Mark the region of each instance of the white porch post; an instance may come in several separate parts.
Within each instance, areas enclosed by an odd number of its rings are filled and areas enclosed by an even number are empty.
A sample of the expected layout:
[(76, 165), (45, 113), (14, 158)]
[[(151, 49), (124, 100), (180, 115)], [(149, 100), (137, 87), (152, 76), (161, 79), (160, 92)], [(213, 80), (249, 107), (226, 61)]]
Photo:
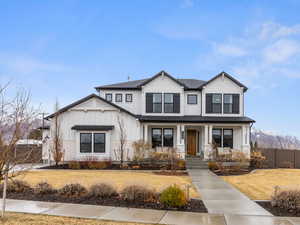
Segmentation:
[(148, 142), (148, 126), (146, 123), (144, 126), (144, 141), (147, 142)]
[(205, 125), (204, 128), (204, 160), (209, 160), (210, 158), (212, 137), (212, 125)]
[(242, 128), (242, 150), (241, 148), (242, 152), (243, 152), (250, 157), (250, 145), (249, 141), (250, 131), (250, 126), (248, 125), (244, 125), (240, 128)]
[(184, 141), (182, 141), (181, 130), (182, 132), (182, 127), (184, 127), (183, 125), (177, 124), (176, 126), (177, 130), (176, 128), (177, 145), (178, 153), (181, 158), (185, 158), (185, 154)]

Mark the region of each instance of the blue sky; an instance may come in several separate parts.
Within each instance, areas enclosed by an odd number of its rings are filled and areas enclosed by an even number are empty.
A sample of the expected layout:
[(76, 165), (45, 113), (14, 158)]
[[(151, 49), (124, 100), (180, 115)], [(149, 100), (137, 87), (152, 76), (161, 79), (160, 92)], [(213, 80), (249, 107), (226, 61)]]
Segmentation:
[(104, 1), (92, 0), (86, 1), (72, 0), (68, 1), (58, 0), (41, 1), (37, 0), (15, 1), (0, 1), (0, 83), (12, 80), (14, 85), (29, 88), (32, 93), (34, 105), (41, 104), (45, 112), (52, 112), (56, 97), (62, 106), (94, 92), (93, 86), (125, 81), (129, 75), (133, 79), (140, 79), (151, 76), (163, 69), (178, 78), (196, 78), (206, 80), (224, 70), (232, 75), (249, 87), (246, 97), (246, 114), (257, 121), (256, 127), (266, 130), (300, 137), (300, 25), (300, 1), (294, 0), (238, 0), (209, 1), (197, 0), (116, 0)]

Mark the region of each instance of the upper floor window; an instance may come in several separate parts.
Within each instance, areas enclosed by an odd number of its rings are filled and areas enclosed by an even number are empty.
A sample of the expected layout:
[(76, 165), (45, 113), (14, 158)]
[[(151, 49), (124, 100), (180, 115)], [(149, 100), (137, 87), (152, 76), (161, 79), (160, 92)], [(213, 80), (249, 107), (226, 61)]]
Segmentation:
[(146, 93), (146, 112), (149, 113), (161, 113), (162, 111), (162, 94), (160, 93)]
[(206, 113), (222, 113), (222, 94), (206, 94)]
[(187, 97), (187, 104), (197, 104), (197, 95), (195, 94), (188, 94)]
[(224, 108), (223, 106), (224, 113), (226, 113), (230, 114), (230, 113), (234, 114), (238, 114), (239, 112), (239, 94), (224, 94), (223, 99), (224, 97)]
[(162, 113), (162, 105), (164, 105), (164, 112), (167, 113), (180, 113), (180, 94), (178, 93), (165, 93), (163, 99), (162, 97), (162, 93), (146, 93), (146, 113)]
[(110, 102), (112, 101), (112, 94), (111, 93), (107, 93), (106, 95), (105, 93), (105, 99)]
[(126, 102), (132, 102), (132, 94), (126, 94), (125, 99)]
[(169, 93), (165, 93), (164, 96), (164, 112), (167, 113), (173, 113), (174, 111), (174, 99), (173, 94)]
[(121, 93), (117, 93), (116, 95), (115, 93), (115, 102), (122, 102), (122, 94)]

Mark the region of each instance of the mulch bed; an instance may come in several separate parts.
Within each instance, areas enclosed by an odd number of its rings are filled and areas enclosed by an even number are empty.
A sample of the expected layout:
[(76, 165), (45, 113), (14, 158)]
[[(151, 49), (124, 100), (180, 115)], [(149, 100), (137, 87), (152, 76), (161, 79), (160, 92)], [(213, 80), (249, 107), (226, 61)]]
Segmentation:
[(248, 168), (244, 168), (240, 170), (239, 170), (230, 169), (226, 171), (214, 170), (210, 170), (218, 176), (235, 176), (248, 174), (252, 172), (253, 170), (257, 170), (257, 168), (250, 167)]
[(300, 217), (300, 211), (298, 210), (299, 211), (293, 210), (295, 211), (290, 211), (277, 207), (272, 207), (270, 201), (256, 201), (257, 205), (258, 204), (265, 209), (275, 216), (288, 217)]
[(85, 204), (94, 205), (113, 206), (117, 207), (138, 208), (148, 209), (167, 210), (186, 211), (191, 212), (208, 213), (206, 208), (201, 200), (191, 199), (188, 204), (184, 207), (180, 208), (169, 208), (159, 203), (148, 203), (135, 201), (135, 202), (130, 201), (126, 201), (117, 196), (115, 197), (111, 197), (104, 199), (93, 197), (69, 198), (63, 197), (57, 194), (41, 195), (36, 195), (32, 191), (24, 193), (7, 193), (7, 199), (29, 200), (36, 201), (55, 202), (66, 203)]
[[(120, 168), (120, 165), (116, 164), (112, 164), (111, 166), (101, 169), (91, 169), (94, 170), (169, 170), (171, 169), (167, 167), (169, 166), (152, 165), (150, 164), (140, 165), (138, 168), (137, 165), (130, 165), (129, 163), (129, 167), (124, 168)], [(60, 169), (64, 169), (77, 170), (79, 169), (70, 169), (68, 165), (69, 164), (60, 164), (58, 165), (45, 166), (38, 168), (41, 169), (56, 169), (54, 170)], [(87, 169), (88, 171), (88, 168), (80, 168), (83, 169)], [(180, 169), (183, 170), (185, 170), (185, 168)]]
[(158, 175), (173, 176), (188, 176), (188, 172), (180, 171), (172, 172), (174, 171), (158, 171), (156, 172), (156, 171), (152, 173)]

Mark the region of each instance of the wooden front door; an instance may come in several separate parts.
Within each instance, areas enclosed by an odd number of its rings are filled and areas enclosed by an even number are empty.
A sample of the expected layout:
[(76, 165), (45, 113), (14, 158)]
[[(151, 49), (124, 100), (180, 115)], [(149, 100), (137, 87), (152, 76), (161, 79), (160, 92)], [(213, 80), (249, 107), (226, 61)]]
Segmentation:
[(187, 154), (190, 155), (196, 155), (196, 146), (197, 138), (196, 140), (197, 135), (196, 130), (188, 130), (187, 133)]

